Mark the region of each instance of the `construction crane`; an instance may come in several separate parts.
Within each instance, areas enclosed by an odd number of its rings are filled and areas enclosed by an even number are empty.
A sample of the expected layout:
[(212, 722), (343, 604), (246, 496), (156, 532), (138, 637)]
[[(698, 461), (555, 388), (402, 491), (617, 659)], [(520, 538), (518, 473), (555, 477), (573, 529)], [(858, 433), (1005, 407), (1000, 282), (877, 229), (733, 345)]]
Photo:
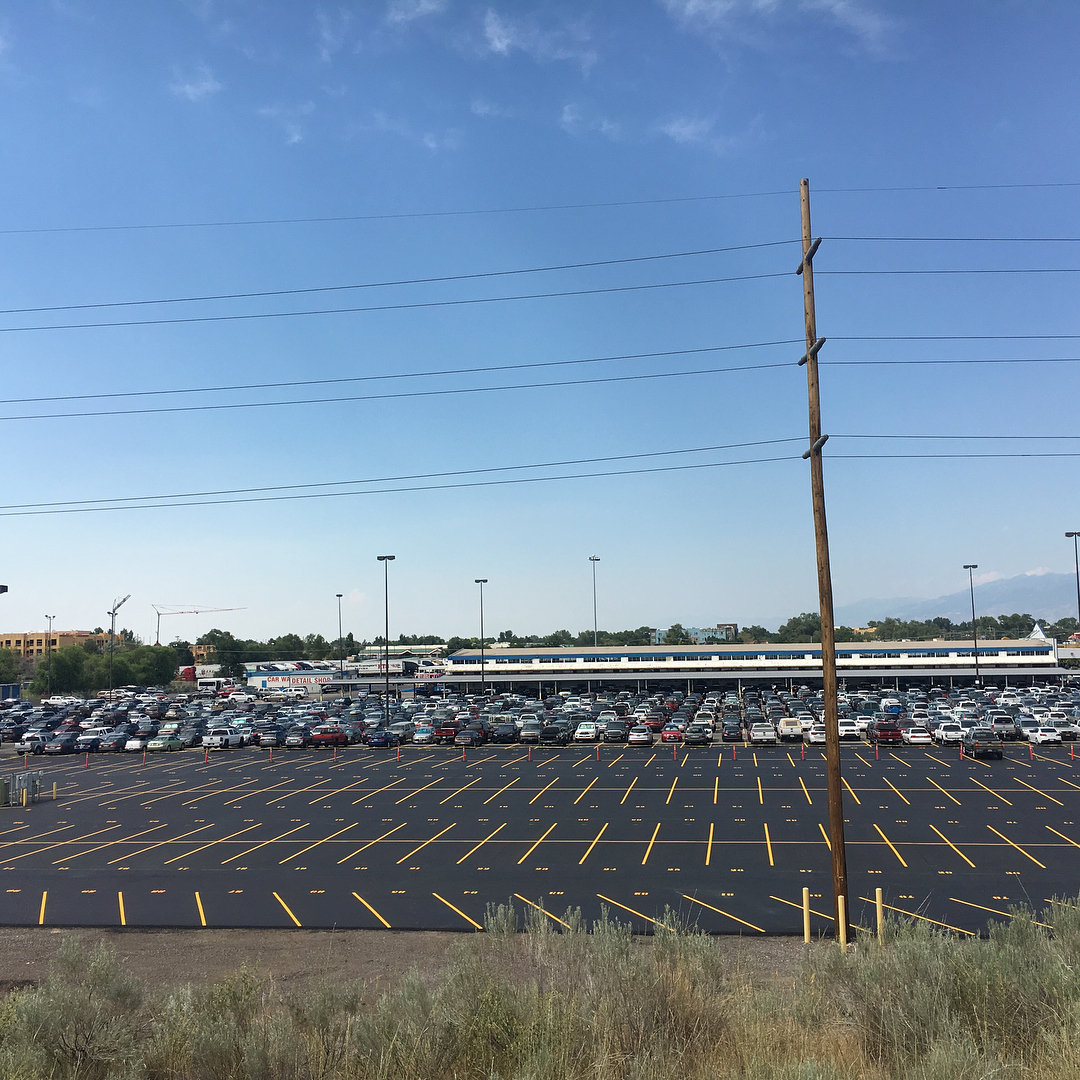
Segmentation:
[(181, 608), (177, 605), (151, 605), (157, 616), (156, 645), (160, 645), (160, 621), (163, 616), (194, 614), (214, 613), (241, 610), (247, 610), (243, 607), (200, 607), (192, 606), (185, 608)]

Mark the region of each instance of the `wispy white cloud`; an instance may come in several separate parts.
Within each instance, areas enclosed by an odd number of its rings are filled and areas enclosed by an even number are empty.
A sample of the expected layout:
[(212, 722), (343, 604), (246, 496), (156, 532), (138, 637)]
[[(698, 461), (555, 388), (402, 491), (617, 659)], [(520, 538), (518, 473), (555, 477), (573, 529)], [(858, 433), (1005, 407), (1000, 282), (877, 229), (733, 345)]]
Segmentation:
[(431, 130), (417, 130), (406, 120), (391, 115), (382, 110), (374, 110), (373, 115), (373, 130), (394, 134), (410, 142), (421, 145), (433, 153), (458, 149), (460, 145), (460, 133), (457, 129), (449, 128), (441, 131)]
[(596, 132), (613, 141), (619, 138), (622, 133), (622, 127), (619, 123), (601, 115), (592, 115), (585, 113), (577, 103), (567, 103), (560, 112), (559, 123), (560, 127), (569, 134), (578, 135), (589, 132)]
[(209, 68), (205, 65), (199, 65), (194, 72), (184, 76), (178, 71), (174, 71), (174, 80), (170, 85), (171, 91), (177, 96), (195, 102), (212, 96), (223, 89), (223, 84), (217, 80)]
[(287, 144), (292, 145), (299, 143), (304, 139), (306, 133), (302, 121), (314, 111), (315, 107), (314, 102), (308, 101), (294, 107), (278, 106), (268, 106), (259, 109), (257, 114), (278, 124), (283, 130)]
[(331, 13), (322, 8), (318, 8), (315, 14), (318, 31), (321, 61), (328, 64), (335, 54), (345, 46), (348, 29), (353, 20), (352, 13), (345, 7)]
[(543, 29), (534, 17), (514, 18), (500, 14), (492, 8), (488, 8), (483, 19), (484, 48), (487, 52), (506, 57), (515, 52), (520, 52), (539, 62), (569, 60), (578, 63), (586, 73), (597, 61), (597, 52), (589, 47), (590, 33), (581, 21), (566, 22), (553, 28)]
[(480, 117), (491, 118), (509, 117), (513, 114), (512, 110), (499, 106), (481, 98), (474, 98), (470, 107), (473, 114)]
[(392, 24), (403, 25), (424, 17), (440, 13), (446, 9), (448, 0), (391, 0), (386, 15), (386, 21)]
[(1052, 572), (1051, 568), (1043, 566), (1041, 566), (1031, 570), (1025, 571), (1025, 576), (1042, 576)]
[(992, 571), (973, 576), (973, 580), (974, 585), (980, 585), (985, 584), (1002, 579), (1004, 575), (996, 571)]
[(675, 115), (657, 124), (653, 130), (654, 135), (659, 134), (682, 146), (697, 148), (722, 156), (735, 155), (766, 140), (768, 136), (763, 129), (760, 116), (754, 118), (740, 131), (733, 134), (718, 132), (713, 118), (696, 115)]
[(701, 143), (709, 139), (713, 126), (713, 120), (693, 117), (677, 116), (659, 125), (660, 132), (678, 144)]
[(754, 40), (760, 45), (761, 30), (800, 18), (822, 19), (846, 32), (868, 53), (882, 53), (898, 28), (897, 21), (880, 10), (873, 0), (658, 0), (662, 7), (683, 27), (702, 34), (718, 42), (732, 40), (743, 42)]

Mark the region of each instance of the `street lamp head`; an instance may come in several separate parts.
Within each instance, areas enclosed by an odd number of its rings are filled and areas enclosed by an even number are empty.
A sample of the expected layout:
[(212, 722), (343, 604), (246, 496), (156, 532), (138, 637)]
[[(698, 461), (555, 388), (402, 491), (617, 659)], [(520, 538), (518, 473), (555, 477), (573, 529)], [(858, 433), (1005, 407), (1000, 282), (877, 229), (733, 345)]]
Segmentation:
[(964, 564), (963, 568), (965, 569), (972, 570), (978, 568), (978, 564)]
[(1080, 537), (1080, 532), (1076, 531), (1070, 531), (1065, 533), (1066, 538), (1073, 538)]
[(388, 562), (389, 561), (393, 561), (396, 557), (393, 555), (378, 555), (377, 557), (378, 561)]
[(337, 599), (339, 599), (340, 600), (343, 596), (343, 594), (335, 594)]
[(600, 561), (600, 557), (593, 555), (594, 556), (589, 556), (589, 561), (594, 563)]
[(474, 579), (474, 583), (481, 584), (487, 583), (489, 579)]

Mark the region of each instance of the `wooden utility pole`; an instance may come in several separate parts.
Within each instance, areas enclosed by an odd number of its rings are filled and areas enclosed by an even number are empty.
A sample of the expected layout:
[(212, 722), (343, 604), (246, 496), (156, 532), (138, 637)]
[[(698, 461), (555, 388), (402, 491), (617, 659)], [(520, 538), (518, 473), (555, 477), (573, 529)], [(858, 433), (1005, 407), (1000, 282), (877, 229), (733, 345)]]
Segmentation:
[(809, 413), (809, 449), (802, 455), (810, 461), (821, 627), (821, 641), (827, 769), (827, 785), (836, 935), (838, 940), (846, 941), (848, 937), (848, 890), (838, 722), (834, 615), (823, 477), (822, 448), (828, 436), (822, 434), (817, 356), (825, 340), (817, 338), (812, 260), (821, 242), (812, 240), (808, 178), (802, 178), (800, 189), (803, 259), (797, 271), (803, 277), (806, 342), (806, 353), (799, 363), (807, 366)]

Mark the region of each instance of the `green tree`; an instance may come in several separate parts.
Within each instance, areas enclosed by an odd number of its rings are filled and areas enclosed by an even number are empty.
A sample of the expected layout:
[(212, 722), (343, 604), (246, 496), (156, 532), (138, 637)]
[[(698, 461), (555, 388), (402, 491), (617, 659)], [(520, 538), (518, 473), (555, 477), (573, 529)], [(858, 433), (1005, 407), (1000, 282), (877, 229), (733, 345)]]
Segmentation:
[(213, 650), (212, 661), (220, 666), (223, 677), (237, 678), (242, 675), (244, 662), (246, 658), (246, 643), (239, 641), (229, 632), (214, 628), (203, 635), (197, 640), (197, 644), (210, 646)]
[(821, 624), (820, 615), (816, 612), (800, 614), (791, 618), (778, 629), (774, 639), (778, 642), (784, 643), (815, 642), (820, 641)]
[(670, 626), (665, 633), (663, 639), (663, 644), (668, 645), (686, 645), (693, 644), (692, 639), (681, 624), (675, 623)]
[(303, 649), (303, 658), (314, 660), (325, 660), (330, 654), (332, 649), (328, 641), (320, 634), (309, 634), (304, 638)]
[(304, 640), (296, 634), (290, 633), (270, 640), (266, 643), (268, 652), (265, 659), (288, 661), (306, 659)]
[(13, 683), (19, 681), (19, 655), (11, 650), (0, 650), (0, 683)]
[(177, 639), (172, 642), (169, 647), (176, 653), (177, 667), (189, 666), (194, 665), (195, 661), (191, 648), (190, 643)]
[(737, 637), (737, 641), (741, 643), (767, 643), (774, 638), (767, 629), (759, 625), (743, 626)]

